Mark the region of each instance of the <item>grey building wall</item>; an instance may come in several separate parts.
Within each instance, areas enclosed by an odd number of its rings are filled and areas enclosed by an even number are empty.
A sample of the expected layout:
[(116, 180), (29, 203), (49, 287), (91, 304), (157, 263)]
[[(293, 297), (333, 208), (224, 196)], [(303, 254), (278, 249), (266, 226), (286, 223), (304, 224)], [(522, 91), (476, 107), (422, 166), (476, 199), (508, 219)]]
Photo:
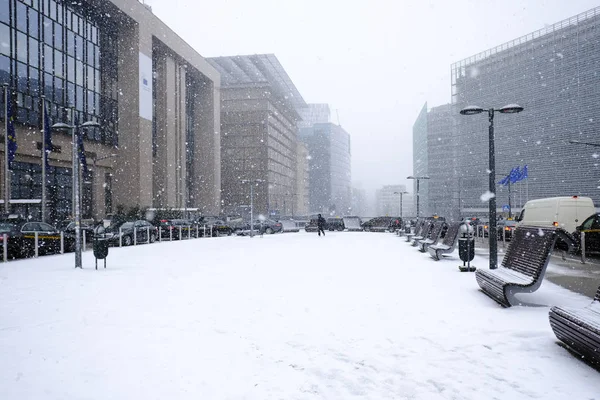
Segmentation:
[(352, 204), (351, 179), (351, 159), (350, 136), (344, 129), (337, 125), (330, 123), (318, 123), (309, 128), (299, 129), (299, 138), (306, 144), (309, 154), (309, 199), (311, 212), (319, 212), (338, 215), (345, 215), (351, 211)]
[[(484, 108), (501, 107), (515, 102), (525, 108), (521, 114), (495, 114), (496, 182), (510, 172), (513, 167), (528, 164), (529, 179), (513, 185), (513, 204), (517, 209), (528, 199), (569, 195), (590, 196), (597, 205), (600, 201), (600, 191), (598, 183), (599, 167), (593, 148), (568, 144), (568, 139), (597, 142), (600, 121), (597, 117), (600, 100), (600, 76), (597, 69), (600, 64), (600, 7), (461, 61), (452, 65), (452, 107), (457, 123), (456, 148), (457, 158), (469, 161), (461, 163), (455, 184), (462, 187), (463, 212), (487, 213), (487, 202), (482, 202), (479, 197), (488, 189), (488, 120), (486, 114), (467, 116), (458, 115), (459, 110), (468, 105), (478, 105)], [(507, 190), (497, 185), (497, 203), (499, 208), (508, 203)]]
[[(429, 138), (428, 133), (427, 103), (425, 103), (420, 112), (413, 126), (413, 172), (412, 176), (419, 177), (428, 176), (429, 172), (428, 142)], [(416, 211), (418, 200), (419, 204), (419, 216), (426, 216), (430, 214), (429, 207), (429, 185), (428, 180), (420, 180), (418, 194), (417, 191), (417, 180), (413, 181), (414, 205)]]

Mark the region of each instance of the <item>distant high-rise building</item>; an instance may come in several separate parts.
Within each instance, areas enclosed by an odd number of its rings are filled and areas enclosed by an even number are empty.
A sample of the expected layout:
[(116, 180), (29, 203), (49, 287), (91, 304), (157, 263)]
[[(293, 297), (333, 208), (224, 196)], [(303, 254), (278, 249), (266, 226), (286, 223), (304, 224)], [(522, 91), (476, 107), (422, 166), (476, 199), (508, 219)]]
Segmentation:
[(309, 103), (306, 108), (302, 108), (299, 112), (302, 118), (302, 119), (298, 124), (298, 128), (309, 128), (318, 123), (330, 123), (330, 109), (328, 104), (315, 104)]
[(351, 210), (351, 158), (350, 135), (341, 127), (332, 123), (317, 123), (309, 127), (300, 129), (299, 137), (307, 147), (309, 154), (309, 200), (311, 212), (321, 212), (330, 215), (347, 215)]
[(368, 216), (368, 204), (367, 193), (365, 189), (353, 187), (352, 190), (352, 200), (351, 205), (352, 209), (350, 213), (355, 216)]
[[(400, 194), (398, 193), (406, 192), (406, 185), (386, 185), (376, 191), (376, 213), (380, 216), (400, 216)], [(404, 193), (402, 196), (402, 212), (404, 214), (407, 197)]]
[(219, 57), (206, 59), (221, 73), (221, 141), (222, 191), (221, 196), (224, 213), (245, 213), (250, 202), (250, 187), (241, 181), (250, 180), (254, 186), (254, 214), (290, 215), (297, 201), (297, 123), (300, 119), (299, 110), (307, 106), (304, 100), (275, 56), (271, 54)]
[(296, 202), (292, 211), (292, 215), (306, 215), (310, 212), (309, 201), (309, 159), (308, 150), (305, 144), (298, 140), (297, 145), (297, 174), (295, 198)]

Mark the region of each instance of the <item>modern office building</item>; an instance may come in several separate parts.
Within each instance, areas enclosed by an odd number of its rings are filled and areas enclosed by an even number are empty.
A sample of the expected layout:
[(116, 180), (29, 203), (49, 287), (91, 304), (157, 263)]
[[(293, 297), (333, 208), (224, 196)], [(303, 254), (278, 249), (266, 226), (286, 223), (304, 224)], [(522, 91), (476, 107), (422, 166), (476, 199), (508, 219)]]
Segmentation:
[[(253, 192), (254, 212), (266, 215), (290, 215), (297, 201), (297, 122), (301, 118), (298, 110), (307, 106), (305, 102), (277, 58), (271, 54), (254, 55), (208, 58), (208, 60), (221, 75), (221, 128), (222, 136), (221, 145), (222, 167), (222, 211), (228, 213), (245, 214), (250, 203), (250, 184), (254, 185)], [(241, 183), (248, 180), (253, 183)]]
[(340, 126), (330, 123), (316, 123), (311, 127), (299, 129), (299, 137), (306, 145), (309, 152), (309, 194), (311, 212), (318, 212), (330, 215), (347, 215), (351, 210), (351, 158), (350, 135)]
[[(455, 63), (451, 65), (452, 114), (456, 123), (455, 154), (458, 163), (454, 186), (461, 189), (462, 214), (486, 214), (488, 209), (486, 198), (480, 198), (488, 189), (488, 113), (466, 116), (459, 115), (459, 111), (466, 106), (475, 105), (485, 108), (498, 108), (515, 103), (525, 108), (520, 114), (495, 114), (494, 124), (495, 130), (496, 183), (514, 168), (528, 166), (528, 178), (512, 186), (512, 206), (517, 210), (529, 199), (559, 196), (581, 195), (591, 197), (596, 205), (600, 205), (600, 165), (597, 158), (597, 149), (580, 144), (569, 144), (570, 140), (598, 143), (600, 98), (600, 8), (596, 8)], [(506, 186), (496, 186), (498, 211), (508, 204), (508, 192)]]
[(367, 193), (366, 189), (354, 187), (352, 189), (352, 198), (351, 205), (352, 209), (350, 213), (354, 216), (369, 216), (369, 207)]
[[(85, 152), (90, 172), (82, 178), (83, 216), (99, 218), (114, 211), (118, 205), (148, 207), (199, 208), (206, 213), (218, 213), (220, 204), (220, 172), (219, 73), (193, 49), (155, 16), (148, 7), (135, 0), (108, 0), (69, 2), (50, 0), (0, 0), (0, 84), (8, 85), (16, 129), (17, 154), (11, 172), (11, 209), (40, 219), (41, 177), (42, 96), (45, 96), (50, 123), (65, 122), (70, 124), (96, 120), (102, 127), (83, 131)], [(54, 132), (48, 172), (47, 220), (54, 221), (71, 215), (72, 184), (71, 139), (69, 133)], [(0, 119), (5, 120), (5, 104), (2, 98)]]
[(320, 103), (316, 104), (312, 103), (308, 103), (306, 107), (299, 110), (300, 115), (302, 119), (298, 123), (298, 128), (308, 128), (312, 127), (315, 123), (330, 123), (330, 109), (328, 104), (324, 104)]
[(298, 140), (296, 144), (297, 146), (297, 159), (296, 166), (297, 170), (296, 175), (296, 188), (294, 208), (291, 211), (291, 215), (306, 215), (310, 212), (309, 193), (310, 195), (309, 174), (309, 155), (308, 150), (305, 144)]
[[(458, 188), (454, 187), (457, 166), (468, 159), (461, 160), (456, 158), (456, 146), (454, 146), (454, 132), (452, 108), (449, 104), (440, 106), (427, 110), (427, 103), (425, 103), (413, 128), (413, 132), (415, 155), (414, 164), (415, 176), (429, 176), (429, 180), (421, 180), (419, 186), (419, 212), (422, 216), (437, 215), (452, 219), (458, 218), (457, 208)], [(416, 194), (416, 180), (413, 187)]]
[(400, 195), (400, 193), (407, 192), (405, 185), (386, 185), (376, 191), (376, 212), (378, 216), (392, 216), (396, 217), (401, 215), (401, 211), (404, 216), (405, 207), (407, 198), (406, 194)]

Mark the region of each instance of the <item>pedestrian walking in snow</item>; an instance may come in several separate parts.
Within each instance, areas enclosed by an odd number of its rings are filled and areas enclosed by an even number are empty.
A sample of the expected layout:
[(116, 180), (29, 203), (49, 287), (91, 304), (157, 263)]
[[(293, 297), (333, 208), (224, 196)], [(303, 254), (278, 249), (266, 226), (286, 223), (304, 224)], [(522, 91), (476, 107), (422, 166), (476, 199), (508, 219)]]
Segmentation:
[(325, 236), (325, 232), (324, 229), (326, 222), (326, 221), (322, 216), (321, 214), (318, 214), (317, 224), (318, 230), (318, 234), (320, 237), (322, 232), (323, 234), (323, 236)]

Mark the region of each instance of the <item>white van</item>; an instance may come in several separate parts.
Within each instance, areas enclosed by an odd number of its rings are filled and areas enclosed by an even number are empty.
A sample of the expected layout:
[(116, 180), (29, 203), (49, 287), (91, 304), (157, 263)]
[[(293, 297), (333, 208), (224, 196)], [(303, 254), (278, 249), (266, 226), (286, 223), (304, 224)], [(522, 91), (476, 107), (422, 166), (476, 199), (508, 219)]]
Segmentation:
[(577, 227), (588, 217), (596, 213), (592, 199), (588, 197), (572, 196), (570, 197), (558, 197), (530, 200), (524, 206), (521, 212), (516, 219), (520, 224), (538, 226), (555, 226), (560, 227), (570, 233), (574, 233)]

